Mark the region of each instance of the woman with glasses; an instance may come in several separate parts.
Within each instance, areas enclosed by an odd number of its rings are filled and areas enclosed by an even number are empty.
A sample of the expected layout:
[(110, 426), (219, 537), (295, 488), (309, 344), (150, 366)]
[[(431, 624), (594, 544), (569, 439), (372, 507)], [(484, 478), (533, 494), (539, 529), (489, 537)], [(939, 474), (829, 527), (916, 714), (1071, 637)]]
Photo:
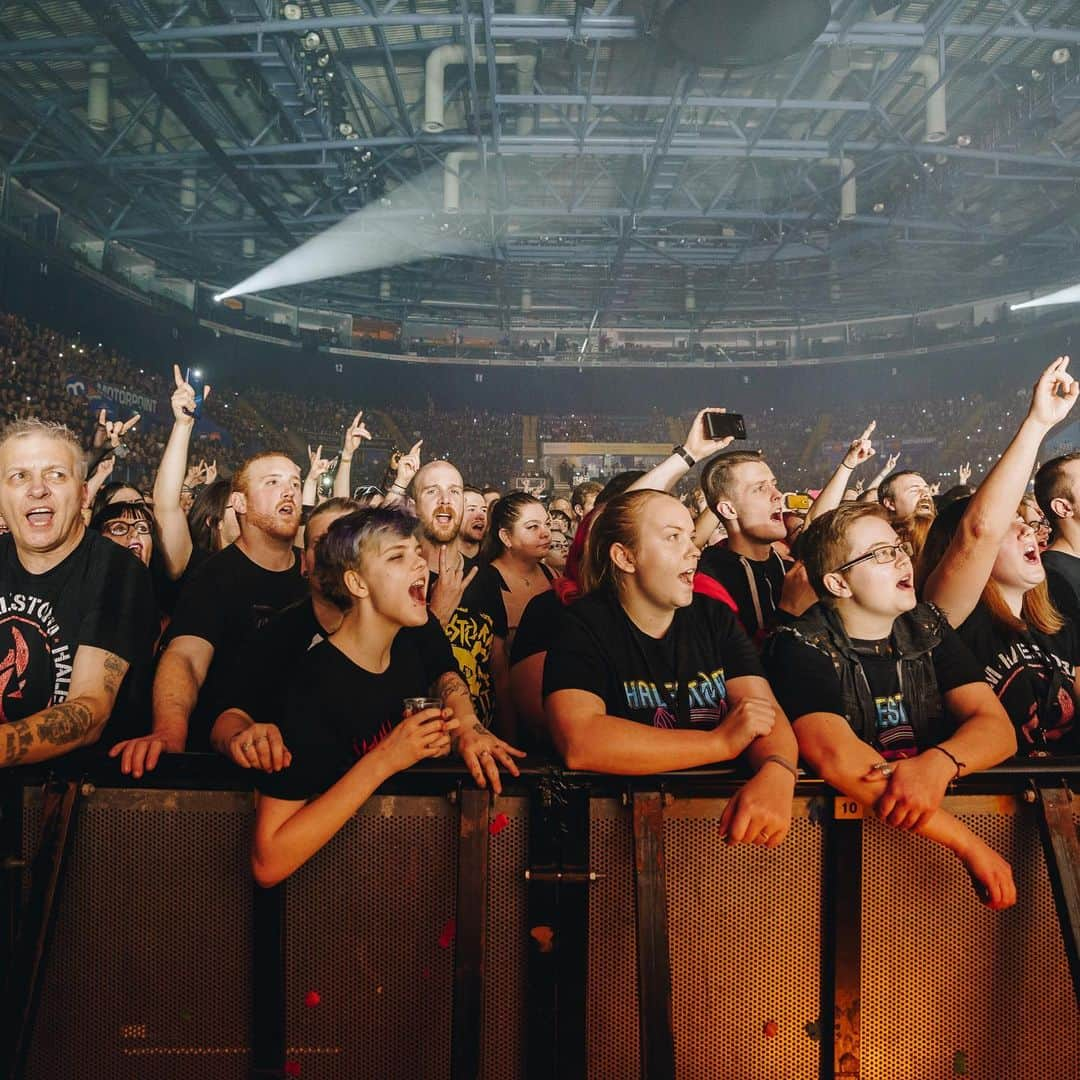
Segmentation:
[(1015, 752), (1016, 741), (1009, 719), (982, 677), (981, 669), (939, 609), (916, 601), (910, 543), (899, 539), (883, 506), (846, 502), (813, 522), (801, 538), (802, 554), (809, 582), (820, 601), (790, 625), (781, 625), (766, 647), (765, 663), (776, 697), (792, 722), (802, 758), (829, 784), (891, 824), (941, 843), (958, 856), (974, 880), (980, 897), (993, 909), (1004, 909), (1016, 901), (1009, 865), (957, 820), (939, 808), (950, 783), (960, 775), (992, 766)]
[(1048, 546), (1052, 530), (1050, 523), (1042, 513), (1034, 496), (1030, 495), (1025, 495), (1020, 504), (1019, 515), (1035, 534), (1040, 553), (1045, 552)]
[(1045, 370), (1035, 386), (1029, 410), (1007, 449), (972, 497), (953, 504), (934, 522), (919, 564), (920, 594), (940, 607), (984, 669), (984, 675), (1012, 720), (1023, 753), (1075, 753), (1080, 746), (1075, 719), (1077, 687), (1075, 666), (1080, 659), (1080, 637), (1074, 624), (1062, 616), (1050, 599), (1036, 533), (1018, 510), (1041, 445), (1049, 431), (1068, 415), (1080, 394), (1080, 385), (1067, 372), (1068, 357), (1060, 357)]
[(558, 575), (564, 575), (570, 546), (570, 540), (567, 534), (552, 527), (548, 552), (544, 559), (544, 564)]

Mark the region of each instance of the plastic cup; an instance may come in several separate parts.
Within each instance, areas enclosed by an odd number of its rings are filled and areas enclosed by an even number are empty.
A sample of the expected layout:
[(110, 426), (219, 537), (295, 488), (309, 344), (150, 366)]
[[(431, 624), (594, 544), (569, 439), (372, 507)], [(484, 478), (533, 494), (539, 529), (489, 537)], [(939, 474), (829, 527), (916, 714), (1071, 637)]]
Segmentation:
[(403, 700), (404, 716), (407, 718), (417, 713), (426, 709), (437, 708), (442, 709), (442, 701), (439, 699), (435, 699), (424, 697), (410, 697)]

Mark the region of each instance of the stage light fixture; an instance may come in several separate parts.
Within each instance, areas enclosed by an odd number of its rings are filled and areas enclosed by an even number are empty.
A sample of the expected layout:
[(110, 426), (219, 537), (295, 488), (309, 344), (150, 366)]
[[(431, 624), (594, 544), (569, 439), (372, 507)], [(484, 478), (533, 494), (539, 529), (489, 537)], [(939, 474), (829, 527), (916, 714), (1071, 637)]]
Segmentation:
[(314, 31), (309, 31), (303, 36), (302, 41), (303, 46), (307, 51), (312, 51), (318, 48), (322, 43), (322, 39), (318, 32)]
[(346, 137), (352, 134), (354, 130), (352, 124), (346, 121), (344, 121), (338, 124), (338, 130), (341, 136)]
[(885, 209), (885, 203), (878, 201), (873, 206), (873, 211), (876, 213), (883, 213)]
[(302, 9), (300, 4), (291, 2), (283, 5), (281, 9), (281, 13), (283, 18), (289, 21), (296, 21), (302, 18)]
[(318, 54), (316, 62), (320, 68), (327, 68), (331, 62), (331, 54), (327, 51), (323, 51)]
[(1066, 47), (1059, 47), (1054, 50), (1051, 55), (1051, 59), (1052, 63), (1059, 66), (1067, 63), (1071, 58), (1071, 51)]

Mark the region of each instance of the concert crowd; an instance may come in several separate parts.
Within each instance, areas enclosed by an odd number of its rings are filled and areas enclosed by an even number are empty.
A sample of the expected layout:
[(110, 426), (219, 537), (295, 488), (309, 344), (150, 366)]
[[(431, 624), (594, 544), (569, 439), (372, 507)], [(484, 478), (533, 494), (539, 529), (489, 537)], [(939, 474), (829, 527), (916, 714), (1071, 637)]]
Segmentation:
[[(541, 417), (540, 438), (679, 440), (656, 466), (531, 493), (507, 486), (516, 466), (492, 466), (500, 454), (521, 464), (521, 418), (370, 408), (259, 391), (215, 395), (193, 384), (187, 371), (142, 371), (100, 346), (78, 345), (9, 317), (1, 319), (0, 401), (8, 421), (0, 436), (0, 765), (31, 765), (74, 753), (105, 755), (136, 780), (181, 752), (217, 753), (249, 773), (259, 794), (250, 865), (260, 885), (277, 884), (316, 854), (386, 779), (422, 760), (450, 755), (497, 794), (522, 761), (561, 760), (568, 768), (632, 776), (734, 761), (747, 775), (719, 824), (728, 843), (777, 847), (787, 836), (799, 770), (816, 775), (887, 823), (946, 847), (968, 872), (980, 900), (996, 911), (1016, 903), (1012, 869), (999, 852), (941, 805), (956, 779), (1014, 757), (1080, 753), (1076, 711), (1080, 645), (1080, 454), (1047, 455), (1043, 442), (1070, 415), (1080, 391), (1065, 357), (1052, 360), (1024, 399), (880, 403), (855, 421), (845, 411), (826, 428), (748, 415), (746, 443), (709, 429), (725, 402), (705, 402), (693, 417)], [(97, 407), (74, 369), (106, 396), (113, 382), (171, 405), (158, 428)], [(358, 468), (374, 435), (397, 445), (375, 478)], [(289, 428), (310, 451), (297, 465)], [(195, 438), (198, 414), (218, 438)]]

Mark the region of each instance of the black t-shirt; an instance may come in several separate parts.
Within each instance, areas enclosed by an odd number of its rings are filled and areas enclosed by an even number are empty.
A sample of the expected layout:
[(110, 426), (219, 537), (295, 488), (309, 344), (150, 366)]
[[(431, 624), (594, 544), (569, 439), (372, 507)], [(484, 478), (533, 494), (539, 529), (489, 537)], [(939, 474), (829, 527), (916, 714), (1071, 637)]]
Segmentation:
[(257, 773), (256, 785), (265, 795), (286, 800), (306, 800), (330, 788), (361, 757), (379, 743), (402, 719), (404, 698), (427, 696), (438, 677), (455, 668), (450, 648), (435, 619), (425, 626), (400, 630), (392, 643), (389, 664), (385, 672), (376, 674), (359, 667), (330, 641), (323, 641), (304, 654), (294, 666), (294, 675), (280, 701), (280, 712), (276, 718), (292, 757), (291, 765), (279, 773)]
[(1073, 688), (1076, 664), (1080, 657), (1080, 637), (1074, 624), (1068, 620), (1060, 633), (1048, 635), (1030, 629), (1022, 634), (994, 624), (987, 607), (981, 601), (957, 631), (983, 668), (983, 678), (995, 692), (1016, 728), (1020, 754), (1045, 749), (1054, 753), (1067, 754), (1080, 752), (1080, 740), (1075, 722), (1076, 709)]
[[(480, 567), (476, 576), (466, 589), (457, 608), (443, 629), (451, 646), (458, 669), (470, 692), (479, 720), (489, 726), (495, 715), (495, 691), (491, 663), (494, 640), (507, 638), (507, 622), (500, 577), (489, 565), (477, 559), (464, 559), (464, 577), (476, 566)], [(431, 572), (429, 582), (429, 598), (438, 579), (438, 573)]]
[(56, 566), (41, 574), (31, 574), (22, 567), (11, 534), (0, 536), (0, 723), (22, 719), (67, 699), (75, 654), (80, 645), (103, 649), (130, 663), (106, 729), (97, 745), (105, 750), (120, 739), (147, 733), (150, 728), (149, 700), (152, 649), (157, 636), (157, 620), (149, 572), (132, 553), (88, 529), (75, 550)]
[(1047, 574), (1047, 584), (1052, 601), (1057, 609), (1065, 616), (1075, 621), (1080, 614), (1080, 558), (1061, 551), (1048, 550), (1043, 552), (1041, 558)]
[(316, 616), (310, 595), (276, 613), (261, 627), (248, 637), (223, 688), (218, 712), (228, 708), (239, 708), (253, 718), (276, 723), (275, 712), (281, 704), (280, 685), (269, 673), (287, 673), (307, 652), (326, 638)]
[[(780, 602), (786, 569), (783, 559), (773, 550), (765, 560), (750, 559), (732, 551), (725, 545), (716, 545), (704, 551), (698, 565), (698, 572), (708, 575), (723, 585), (737, 604), (739, 618), (748, 635), (753, 639), (762, 630), (770, 630), (776, 622), (776, 611)], [(757, 605), (761, 609), (761, 621), (757, 617)], [(755, 584), (752, 591), (748, 570)], [(755, 591), (759, 605), (753, 602)]]
[[(249, 635), (267, 622), (270, 616), (307, 595), (307, 587), (300, 573), (299, 559), (295, 558), (292, 568), (284, 571), (268, 571), (250, 559), (233, 543), (206, 561), (183, 587), (168, 633), (170, 641), (181, 636), (196, 636), (214, 646), (214, 655), (189, 726), (187, 749), (193, 751), (209, 749), (209, 732), (227, 690), (227, 682)], [(276, 673), (267, 671), (263, 677), (272, 678)]]
[(551, 589), (534, 597), (524, 608), (518, 628), (511, 646), (510, 660), (511, 667), (538, 653), (548, 651), (558, 632), (563, 606), (555, 590)]
[[(773, 640), (765, 662), (769, 678), (780, 705), (793, 723), (803, 716), (818, 712), (846, 716), (840, 678), (831, 659), (818, 649), (799, 640), (791, 634), (779, 632)], [(926, 748), (919, 746), (909, 719), (909, 708), (889, 640), (861, 641), (853, 639), (852, 643), (858, 651), (875, 706), (873, 747), (889, 760), (914, 756)], [(941, 643), (930, 652), (939, 691), (943, 694), (960, 686), (983, 681), (980, 667), (954, 630), (946, 628)], [(859, 718), (846, 717), (861, 738), (864, 730)]]
[[(696, 593), (690, 606), (676, 610), (671, 627), (660, 640), (643, 633), (630, 619), (613, 596), (599, 592), (576, 601), (564, 609), (557, 636), (549, 648), (545, 662), (543, 686), (544, 697), (562, 689), (580, 689), (603, 698), (607, 714), (659, 728), (716, 726), (727, 714), (727, 680), (743, 676), (764, 674), (755, 649), (728, 605)], [(681, 677), (688, 689), (689, 723), (679, 722), (676, 691)]]

